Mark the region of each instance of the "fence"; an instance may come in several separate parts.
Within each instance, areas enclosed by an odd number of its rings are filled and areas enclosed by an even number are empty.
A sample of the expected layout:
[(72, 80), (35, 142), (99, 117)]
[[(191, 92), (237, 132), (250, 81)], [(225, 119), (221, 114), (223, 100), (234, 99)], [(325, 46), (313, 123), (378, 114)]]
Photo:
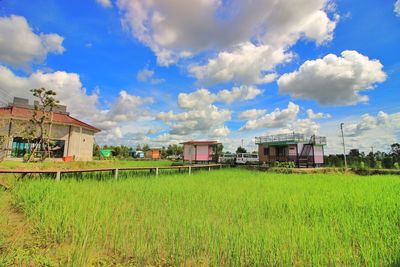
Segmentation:
[(0, 174), (20, 174), (23, 178), (27, 175), (34, 174), (55, 176), (56, 181), (60, 181), (62, 174), (74, 174), (81, 173), (79, 174), (88, 173), (99, 173), (107, 172), (111, 173), (114, 179), (118, 179), (118, 178), (122, 172), (134, 171), (136, 172), (138, 171), (143, 172), (148, 171), (155, 174), (155, 176), (159, 176), (161, 170), (177, 170), (179, 173), (182, 170), (187, 170), (187, 172), (190, 176), (192, 174), (192, 170), (205, 169), (209, 171), (214, 168), (222, 168), (223, 164), (208, 164), (206, 165), (199, 165), (177, 166), (170, 166), (148, 167), (136, 167), (114, 168), (109, 168), (87, 169), (58, 170), (15, 170), (11, 169), (7, 170), (0, 170)]

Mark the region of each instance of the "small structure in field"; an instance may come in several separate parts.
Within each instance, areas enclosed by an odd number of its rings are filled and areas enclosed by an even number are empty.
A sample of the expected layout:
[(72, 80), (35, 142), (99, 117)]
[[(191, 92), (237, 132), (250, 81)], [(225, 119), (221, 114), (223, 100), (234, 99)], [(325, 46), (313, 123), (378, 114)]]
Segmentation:
[(217, 146), (222, 143), (215, 141), (187, 141), (187, 142), (180, 143), (183, 144), (183, 160), (185, 161), (189, 161), (195, 163), (207, 163), (212, 162), (217, 160), (214, 156), (216, 153)]
[(258, 146), (259, 155), (260, 161), (269, 164), (276, 162), (294, 162), (299, 167), (316, 167), (321, 166), (324, 162), (324, 150), (323, 146), (326, 145), (326, 137), (316, 136), (307, 137), (303, 134), (295, 133), (290, 134), (284, 134), (256, 137), (255, 142)]
[(160, 159), (161, 157), (161, 149), (157, 148), (151, 148), (145, 152), (145, 157), (149, 159)]
[[(94, 134), (100, 132), (99, 129), (70, 116), (66, 106), (57, 105), (49, 115), (51, 123), (45, 124), (45, 129), (54, 145), (51, 157), (56, 158), (73, 159), (87, 161), (92, 160), (94, 139)], [(30, 121), (34, 112), (34, 106), (29, 104), (28, 99), (19, 98), (15, 97), (13, 103), (9, 103), (7, 107), (0, 107), (0, 137), (5, 137), (7, 140), (5, 147), (7, 158), (21, 158), (32, 150), (35, 140), (27, 140), (24, 133), (29, 129)]]

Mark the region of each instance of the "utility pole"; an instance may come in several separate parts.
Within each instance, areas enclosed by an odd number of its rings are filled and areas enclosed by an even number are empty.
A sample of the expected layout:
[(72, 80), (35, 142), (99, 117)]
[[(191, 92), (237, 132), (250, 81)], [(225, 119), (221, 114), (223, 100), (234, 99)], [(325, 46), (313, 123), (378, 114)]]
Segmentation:
[(241, 139), (241, 147), (244, 148), (243, 139)]
[(343, 150), (344, 160), (345, 165), (345, 169), (347, 169), (347, 164), (346, 153), (345, 142), (344, 138), (343, 127), (344, 123), (341, 123), (340, 125), (342, 137)]

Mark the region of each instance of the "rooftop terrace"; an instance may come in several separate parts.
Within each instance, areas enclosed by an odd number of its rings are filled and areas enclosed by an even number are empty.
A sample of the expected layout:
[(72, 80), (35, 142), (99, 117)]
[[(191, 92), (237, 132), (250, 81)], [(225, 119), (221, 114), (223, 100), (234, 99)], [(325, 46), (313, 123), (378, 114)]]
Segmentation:
[(300, 143), (308, 143), (313, 144), (326, 145), (326, 137), (319, 136), (315, 136), (315, 135), (309, 137), (304, 134), (296, 133), (291, 133), (289, 134), (282, 134), (272, 135), (257, 137), (255, 139), (255, 143), (258, 144), (266, 144), (264, 143), (274, 144), (272, 143), (278, 144), (283, 143), (281, 144)]

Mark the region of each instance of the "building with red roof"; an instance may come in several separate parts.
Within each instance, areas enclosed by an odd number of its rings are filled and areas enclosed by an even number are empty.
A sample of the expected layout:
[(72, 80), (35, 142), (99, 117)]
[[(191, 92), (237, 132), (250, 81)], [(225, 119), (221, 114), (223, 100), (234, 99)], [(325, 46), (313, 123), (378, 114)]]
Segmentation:
[[(94, 140), (94, 134), (100, 132), (100, 129), (79, 120), (71, 116), (67, 111), (66, 106), (60, 105), (54, 108), (52, 112), (47, 115), (51, 122), (47, 126), (46, 130), (54, 144), (53, 157), (59, 158), (71, 156), (77, 160), (92, 160), (92, 155)], [(14, 102), (5, 107), (0, 107), (0, 136), (7, 137), (8, 143), (6, 144), (7, 156), (17, 158), (22, 157), (31, 150), (33, 144), (24, 138), (24, 133), (29, 124), (29, 122), (33, 115), (34, 110), (34, 106), (30, 105), (28, 99), (14, 97)]]

